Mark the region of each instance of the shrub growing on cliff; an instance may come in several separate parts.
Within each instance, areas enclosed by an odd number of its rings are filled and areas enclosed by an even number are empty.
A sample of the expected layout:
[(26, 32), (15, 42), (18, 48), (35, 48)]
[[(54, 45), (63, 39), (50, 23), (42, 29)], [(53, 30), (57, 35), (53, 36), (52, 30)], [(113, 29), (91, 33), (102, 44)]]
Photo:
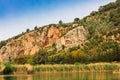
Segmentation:
[(80, 46), (78, 46), (80, 45), (69, 48), (69, 52), (71, 52), (75, 50), (80, 49)]
[(7, 41), (1, 41), (0, 44), (0, 48), (1, 48), (6, 45)]
[(45, 64), (47, 60), (47, 52), (45, 50), (41, 50), (39, 51), (34, 55), (33, 60), (35, 64)]
[(60, 19), (59, 24), (63, 24), (63, 21), (61, 20)]
[(25, 55), (21, 55), (15, 58), (15, 63), (19, 64), (23, 64), (27, 63), (27, 62), (29, 58), (30, 57)]
[(35, 25), (34, 30), (37, 30), (39, 28), (36, 26)]
[(30, 30), (31, 29), (26, 29), (26, 32), (29, 32)]
[(9, 63), (5, 63), (5, 68), (3, 72), (5, 74), (11, 74), (14, 70), (16, 68), (12, 67), (13, 66)]
[(62, 45), (62, 50), (66, 49), (65, 48), (65, 45)]
[(56, 48), (56, 43), (53, 43), (52, 46), (52, 48)]
[(80, 19), (79, 18), (75, 18), (74, 21), (74, 22), (78, 22)]
[(53, 51), (57, 52), (55, 51), (57, 51), (56, 44), (57, 43), (53, 43), (52, 45)]

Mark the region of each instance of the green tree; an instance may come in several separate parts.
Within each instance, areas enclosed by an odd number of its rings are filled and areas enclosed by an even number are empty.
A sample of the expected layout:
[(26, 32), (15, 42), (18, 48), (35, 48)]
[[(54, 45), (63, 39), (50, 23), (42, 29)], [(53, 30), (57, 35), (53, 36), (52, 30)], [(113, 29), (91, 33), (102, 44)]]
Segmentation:
[(62, 50), (66, 49), (65, 48), (65, 45), (62, 45)]
[(80, 19), (79, 18), (75, 18), (74, 21), (74, 22), (78, 22)]
[(37, 30), (39, 28), (36, 26), (35, 25), (34, 30)]
[(6, 45), (7, 42), (5, 41), (1, 41), (0, 44), (0, 48), (1, 48)]
[(93, 11), (89, 14), (92, 16), (96, 15), (98, 13), (95, 11)]
[(52, 46), (52, 48), (56, 48), (56, 43), (53, 43)]
[(3, 72), (5, 74), (10, 74), (14, 71), (14, 67), (11, 67), (13, 66), (9, 63), (5, 63), (5, 68)]
[(29, 58), (29, 56), (27, 55), (20, 55), (16, 57), (14, 61), (15, 63), (19, 64), (23, 64), (27, 63), (27, 61)]
[(47, 51), (43, 50), (38, 51), (35, 55), (34, 54), (33, 60), (35, 64), (45, 64), (47, 60), (47, 53), (48, 55)]
[(60, 19), (59, 24), (63, 24), (63, 21), (61, 20)]
[(54, 43), (53, 42), (52, 47), (54, 50), (54, 51), (58, 50), (56, 48), (56, 43)]
[(31, 29), (26, 29), (26, 32), (29, 32), (30, 30)]

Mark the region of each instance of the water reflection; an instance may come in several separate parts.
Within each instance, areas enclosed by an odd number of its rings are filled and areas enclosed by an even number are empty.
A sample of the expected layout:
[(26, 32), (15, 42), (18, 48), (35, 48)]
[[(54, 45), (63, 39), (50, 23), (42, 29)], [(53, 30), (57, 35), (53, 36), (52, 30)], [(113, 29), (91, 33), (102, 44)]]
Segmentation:
[(46, 73), (48, 74), (43, 73), (45, 74), (41, 74), (27, 75), (2, 75), (0, 76), (0, 80), (120, 80), (120, 74), (106, 73), (48, 73), (50, 74)]

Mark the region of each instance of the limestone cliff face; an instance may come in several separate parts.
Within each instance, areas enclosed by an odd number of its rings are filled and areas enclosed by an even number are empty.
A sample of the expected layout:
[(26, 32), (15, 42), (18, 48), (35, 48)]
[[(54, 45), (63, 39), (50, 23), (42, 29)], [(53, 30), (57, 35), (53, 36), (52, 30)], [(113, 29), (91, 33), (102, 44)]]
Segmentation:
[[(61, 46), (64, 45), (69, 48), (70, 47), (83, 43), (86, 39), (88, 33), (86, 29), (82, 26), (78, 26), (74, 28), (71, 30), (70, 31), (68, 27), (60, 27), (62, 26), (57, 27), (51, 26), (52, 27), (46, 26), (47, 27), (43, 27), (29, 32), (27, 32), (18, 38), (16, 39), (12, 39), (4, 46), (0, 49), (0, 61), (5, 61), (14, 60), (15, 57), (20, 55), (22, 54), (27, 55), (31, 55), (36, 53), (39, 49), (44, 48), (51, 46), (52, 46), (53, 43), (56, 43), (56, 48), (59, 50), (61, 50)], [(75, 25), (71, 26), (74, 27), (74, 26)]]
[(83, 26), (79, 26), (73, 29), (68, 32), (67, 33), (67, 34), (62, 37), (61, 38), (57, 40), (56, 45), (57, 43), (57, 49), (60, 50), (62, 49), (62, 45), (64, 45), (68, 50), (68, 48), (82, 44), (87, 38), (88, 32)]

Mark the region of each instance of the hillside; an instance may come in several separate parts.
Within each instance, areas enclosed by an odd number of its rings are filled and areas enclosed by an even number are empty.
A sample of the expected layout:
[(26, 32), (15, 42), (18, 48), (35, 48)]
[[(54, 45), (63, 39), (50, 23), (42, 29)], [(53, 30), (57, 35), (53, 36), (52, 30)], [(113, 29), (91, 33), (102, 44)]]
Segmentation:
[(72, 47), (72, 46), (78, 44), (76, 45), (83, 43), (84, 40), (86, 40), (88, 32), (87, 31), (83, 26), (79, 26), (78, 23), (77, 26), (73, 26), (76, 25), (76, 24), (67, 24), (65, 27), (64, 24), (50, 24), (52, 25), (48, 25), (43, 27), (37, 28), (36, 26), (35, 29), (36, 30), (28, 31), (25, 33), (20, 34), (20, 36), (11, 38), (12, 39), (9, 39), (5, 45), (1, 47), (0, 51), (1, 57), (1, 61), (9, 61), (9, 56), (13, 61), (15, 57), (16, 59), (16, 56), (23, 55), (32, 55), (36, 53), (37, 52), (42, 49), (46, 49), (50, 51), (51, 51), (55, 48), (52, 48), (52, 45), (56, 44), (56, 51), (61, 50), (63, 45), (67, 48)]
[[(97, 62), (106, 61), (104, 62), (120, 61), (120, 1), (118, 0), (116, 2), (110, 3), (104, 6), (100, 6), (99, 11), (94, 11), (89, 15), (82, 19), (76, 18), (75, 17), (74, 22), (68, 23), (64, 23), (61, 21), (59, 21), (59, 24), (52, 24), (41, 27), (36, 27), (32, 30), (27, 29), (26, 32), (18, 35), (5, 41), (1, 41), (0, 44), (0, 61), (3, 62), (9, 61), (14, 63), (23, 63), (23, 64), (28, 62), (43, 63), (73, 63), (78, 62), (82, 63)], [(40, 58), (36, 58), (36, 55), (40, 56)], [(43, 52), (45, 54), (40, 54)], [(41, 60), (37, 62), (36, 60)]]

